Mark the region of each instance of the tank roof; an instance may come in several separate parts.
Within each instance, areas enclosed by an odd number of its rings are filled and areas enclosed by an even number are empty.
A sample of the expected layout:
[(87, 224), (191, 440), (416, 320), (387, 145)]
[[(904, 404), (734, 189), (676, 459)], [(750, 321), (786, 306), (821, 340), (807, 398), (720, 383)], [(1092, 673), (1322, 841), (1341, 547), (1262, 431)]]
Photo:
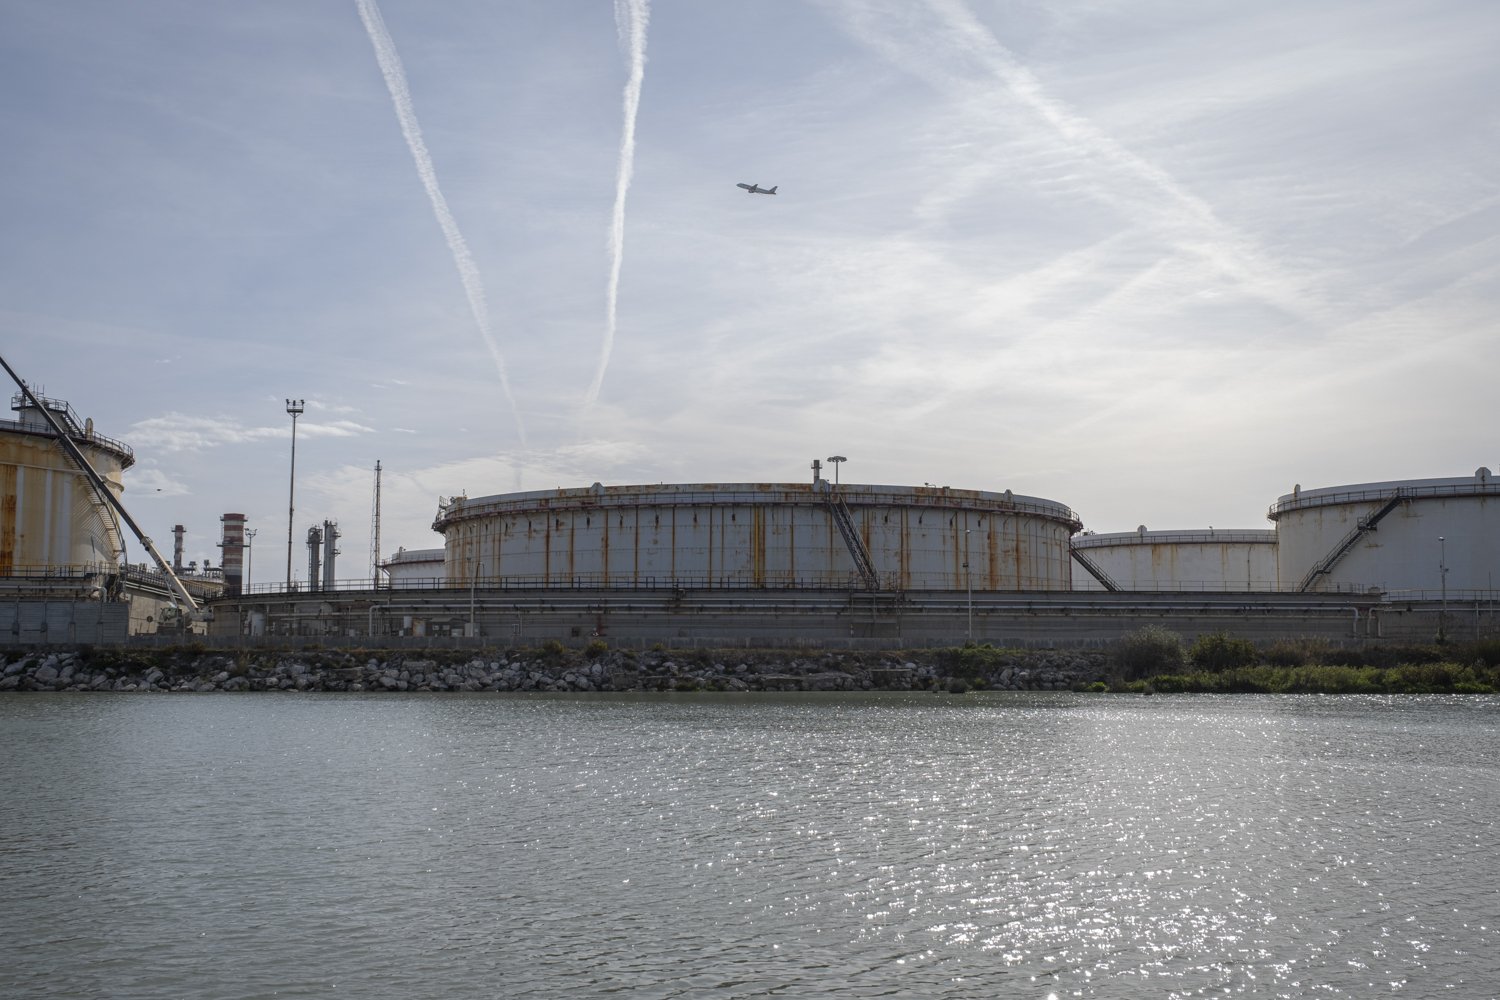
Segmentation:
[(441, 501), (433, 528), (439, 531), (454, 521), (499, 514), (642, 505), (709, 506), (728, 504), (822, 504), (832, 490), (850, 506), (891, 505), (1022, 513), (1065, 522), (1076, 532), (1082, 524), (1068, 506), (1051, 500), (1014, 494), (931, 486), (901, 486), (840, 483), (836, 487), (823, 479), (815, 483), (747, 483), (649, 484), (605, 486), (597, 482), (590, 487), (521, 492), (477, 497), (457, 496)]
[(1481, 467), (1470, 477), (1418, 479), (1357, 484), (1305, 490), (1298, 486), (1289, 494), (1281, 496), (1269, 510), (1267, 518), (1274, 521), (1290, 511), (1316, 507), (1383, 502), (1387, 500), (1492, 495), (1500, 495), (1500, 481), (1488, 468)]
[[(114, 454), (123, 470), (134, 464), (133, 451), (128, 445), (95, 432), (91, 419), (80, 420), (67, 401), (33, 394), (41, 404), (63, 428), (67, 435), (78, 444), (95, 447)], [(54, 437), (54, 433), (45, 419), (22, 393), (16, 393), (11, 399), (11, 409), (17, 412), (18, 418), (12, 421), (0, 421), (0, 428), (20, 433)]]
[(1275, 529), (1210, 529), (1165, 530), (1083, 534), (1075, 537), (1072, 542), (1073, 547), (1079, 549), (1133, 545), (1196, 544), (1275, 544), (1277, 537)]

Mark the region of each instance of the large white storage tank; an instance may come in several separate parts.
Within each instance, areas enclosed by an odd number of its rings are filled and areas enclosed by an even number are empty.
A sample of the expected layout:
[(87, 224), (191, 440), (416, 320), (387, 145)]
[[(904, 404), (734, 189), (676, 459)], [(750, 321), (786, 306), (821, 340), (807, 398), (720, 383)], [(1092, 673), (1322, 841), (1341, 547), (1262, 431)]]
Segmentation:
[[(87, 479), (57, 443), (56, 436), (39, 411), (19, 393), (11, 400), (17, 419), (0, 422), (0, 575), (23, 575), (61, 571), (95, 571), (117, 567), (122, 555), (123, 543), (115, 513), (95, 493)], [(123, 493), (123, 471), (134, 463), (133, 451), (125, 445), (95, 433), (91, 420), (79, 420), (66, 401), (37, 398), (57, 420), (117, 497)]]
[[(1276, 531), (1268, 529), (1149, 531), (1143, 525), (1133, 532), (1085, 534), (1073, 538), (1073, 548), (1123, 591), (1163, 591), (1266, 592), (1278, 587)], [(1108, 588), (1075, 559), (1072, 574), (1074, 590), (1096, 591)]]
[(1070, 587), (1069, 538), (1082, 526), (1069, 508), (1053, 501), (1010, 494), (946, 488), (832, 484), (820, 479), (812, 484), (667, 484), (566, 489), (453, 499), (443, 504), (433, 527), (445, 536), (448, 581), (461, 584), (473, 578), (516, 586), (561, 587), (823, 588), (868, 586), (856, 549), (864, 549), (870, 574), (882, 590), (1066, 590)]
[(1467, 592), (1494, 591), (1500, 560), (1500, 483), (1487, 468), (1479, 468), (1472, 477), (1379, 482), (1305, 490), (1299, 486), (1276, 501), (1268, 515), (1278, 526), (1280, 579), (1284, 590), (1417, 592), (1435, 598), (1444, 591), (1452, 598)]

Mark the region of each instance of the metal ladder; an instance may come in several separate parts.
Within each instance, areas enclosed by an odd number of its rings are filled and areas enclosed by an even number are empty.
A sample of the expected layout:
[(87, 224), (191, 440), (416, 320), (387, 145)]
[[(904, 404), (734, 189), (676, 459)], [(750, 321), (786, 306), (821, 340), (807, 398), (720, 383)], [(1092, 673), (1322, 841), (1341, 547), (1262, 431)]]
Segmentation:
[(1355, 527), (1321, 560), (1312, 567), (1304, 577), (1297, 588), (1299, 592), (1308, 592), (1318, 577), (1329, 573), (1334, 565), (1353, 548), (1360, 538), (1369, 532), (1375, 530), (1377, 524), (1401, 503), (1405, 497), (1405, 490), (1398, 489), (1387, 497), (1381, 506), (1371, 514), (1359, 519)]
[(870, 591), (880, 591), (880, 583), (868, 550), (853, 525), (851, 515), (847, 506), (840, 495), (830, 489), (825, 494), (825, 501), (860, 574), (866, 589)]
[(1117, 592), (1121, 590), (1120, 586), (1095, 563), (1076, 548), (1070, 546), (1070, 551), (1073, 559), (1080, 565), (1104, 587), (1106, 591)]

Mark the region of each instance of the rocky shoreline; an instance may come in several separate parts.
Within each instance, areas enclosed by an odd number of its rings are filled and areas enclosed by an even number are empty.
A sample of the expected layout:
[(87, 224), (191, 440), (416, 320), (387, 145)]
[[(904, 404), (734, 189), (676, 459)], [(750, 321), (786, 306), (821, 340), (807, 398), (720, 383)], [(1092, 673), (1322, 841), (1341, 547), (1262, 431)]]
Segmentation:
[(0, 677), (0, 692), (490, 692), (791, 691), (930, 690), (960, 693), (971, 690), (1079, 690), (1103, 679), (1107, 666), (1103, 653), (1071, 651), (1018, 651), (930, 650), (872, 654), (842, 652), (800, 656), (784, 651), (707, 650), (631, 652), (592, 647), (581, 651), (554, 646), (532, 649), (477, 652), (404, 654), (387, 651), (154, 651), (56, 650), (10, 653)]

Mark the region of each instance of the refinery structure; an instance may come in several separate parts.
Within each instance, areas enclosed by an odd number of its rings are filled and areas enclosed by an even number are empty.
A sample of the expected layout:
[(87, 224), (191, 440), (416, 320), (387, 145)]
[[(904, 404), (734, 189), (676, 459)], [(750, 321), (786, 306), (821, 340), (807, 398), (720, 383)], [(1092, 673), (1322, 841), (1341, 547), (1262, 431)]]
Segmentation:
[[(249, 587), (255, 528), (241, 512), (220, 515), (220, 566), (182, 564), (182, 526), (176, 525), (170, 565), (135, 523), (123, 501), (133, 449), (98, 432), (66, 402), (34, 393), (18, 377), (12, 420), (0, 421), (0, 634), (12, 644), (125, 641), (134, 636), (202, 634), (228, 642), (588, 642), (719, 644), (934, 644), (1059, 645), (1103, 643), (1150, 622), (1193, 635), (1222, 630), (1255, 638), (1317, 635), (1337, 641), (1491, 635), (1497, 628), (1495, 567), (1500, 561), (1500, 483), (1486, 467), (1470, 476), (1293, 489), (1268, 507), (1272, 528), (1151, 530), (1096, 534), (1064, 503), (1002, 490), (840, 483), (815, 459), (808, 482), (604, 485), (434, 500), (438, 545), (379, 556), (379, 465), (372, 522), (372, 565), (339, 575), (340, 525), (328, 519), (305, 527), (306, 576)], [(130, 562), (133, 545), (149, 558)]]

